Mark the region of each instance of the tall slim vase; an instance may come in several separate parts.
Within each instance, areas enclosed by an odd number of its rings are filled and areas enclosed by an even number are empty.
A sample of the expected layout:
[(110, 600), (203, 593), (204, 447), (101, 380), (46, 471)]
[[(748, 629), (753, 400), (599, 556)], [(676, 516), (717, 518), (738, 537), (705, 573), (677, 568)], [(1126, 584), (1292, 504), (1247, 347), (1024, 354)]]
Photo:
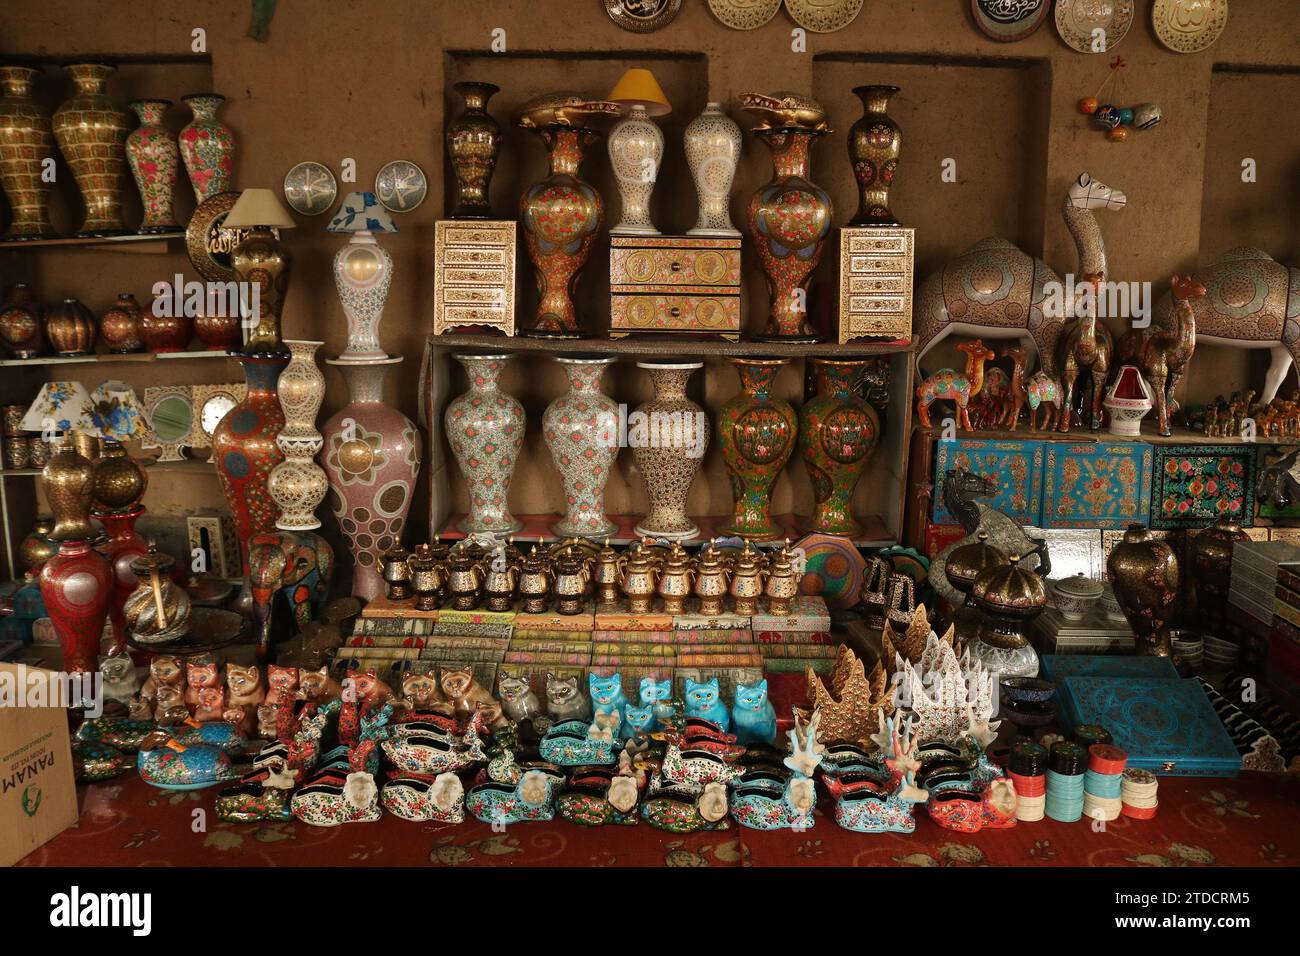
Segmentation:
[(353, 560), (353, 594), (369, 602), (385, 593), (387, 587), (381, 575), (381, 555), (401, 542), (421, 463), (421, 436), (416, 427), (405, 415), (383, 402), (383, 383), (389, 371), (403, 359), (399, 356), (361, 362), (326, 360), (344, 375), (349, 391), (349, 403), (323, 424), (324, 445), (320, 457), (332, 491), (330, 505), (349, 544)]
[(524, 436), (525, 420), (523, 407), (517, 400), (499, 389), (497, 380), (511, 357), (507, 354), (479, 355), (458, 353), (453, 356), (466, 368), (470, 384), (468, 391), (452, 401), (445, 412), (444, 425), (450, 445), (467, 483), (471, 509), (459, 528), (466, 533), (486, 532), (509, 534), (520, 530), (523, 524), (511, 514), (508, 504), (509, 488)]
[(901, 150), (902, 133), (898, 125), (886, 112), (890, 98), (899, 91), (899, 87), (887, 85), (858, 86), (853, 91), (862, 101), (864, 113), (851, 127), (848, 140), (848, 151), (860, 193), (858, 211), (849, 223), (850, 227), (873, 226), (895, 226), (899, 224), (889, 206), (889, 190), (893, 183)]
[(86, 207), (86, 217), (77, 235), (83, 237), (105, 236), (125, 232), (121, 199), (127, 168), (124, 146), (129, 130), (128, 115), (115, 106), (106, 94), (107, 79), (115, 68), (107, 64), (82, 63), (66, 66), (76, 85), (77, 93), (56, 110), (52, 119), (52, 129), (60, 150), (72, 171)]
[(631, 442), (635, 463), (645, 482), (650, 503), (649, 511), (634, 528), (638, 536), (677, 540), (698, 537), (699, 529), (686, 513), (688, 492), (708, 446), (710, 427), (704, 410), (686, 396), (686, 385), (691, 375), (704, 365), (700, 362), (639, 362), (638, 367), (647, 371), (654, 387), (654, 397), (637, 408), (629, 418), (637, 416), (658, 439), (651, 443)]
[(179, 133), (179, 146), (187, 174), (195, 193), (197, 203), (230, 189), (233, 168), (234, 138), (231, 129), (217, 119), (217, 112), (225, 98), (217, 93), (187, 95), (181, 99), (192, 110), (193, 118)]
[(275, 527), (288, 531), (308, 531), (318, 529), (321, 523), (314, 513), (328, 492), (328, 483), (325, 473), (314, 461), (323, 444), (323, 437), (314, 424), (325, 393), (325, 379), (315, 360), (315, 353), (325, 343), (317, 341), (285, 340), (291, 357), (278, 380), (277, 393), (284, 416), (284, 425), (274, 440), (284, 459), (268, 475), (268, 492), (281, 510)]
[(138, 232), (145, 234), (179, 230), (173, 207), (173, 196), (180, 164), (180, 156), (176, 138), (161, 122), (172, 101), (162, 99), (145, 99), (130, 102), (127, 106), (138, 115), (140, 124), (127, 138), (125, 147), (129, 164), (142, 201), (144, 217)]
[(772, 385), (781, 366), (787, 364), (788, 359), (734, 358), (728, 359), (736, 368), (741, 380), (741, 392), (718, 412), (719, 444), (730, 476), (735, 503), (733, 519), (724, 532), (753, 540), (771, 540), (781, 536), (769, 513), (772, 488), (794, 449), (797, 426), (796, 414), (790, 404), (772, 395)]
[(817, 394), (801, 408), (799, 426), (799, 445), (814, 487), (815, 510), (810, 523), (810, 530), (827, 534), (855, 536), (862, 530), (851, 509), (851, 497), (867, 461), (877, 444), (880, 433), (879, 417), (875, 409), (857, 393), (855, 381), (865, 361), (839, 360), (812, 358)]
[(456, 200), (450, 215), (451, 219), (477, 219), (490, 218), (489, 190), (502, 139), (500, 127), (486, 109), (488, 101), (500, 89), (496, 85), (484, 82), (459, 82), (452, 87), (464, 100), (464, 111), (447, 127), (446, 142), (456, 180)]
[(135, 530), (135, 524), (146, 509), (137, 505), (133, 510), (122, 514), (94, 513), (94, 517), (103, 524), (108, 537), (97, 545), (96, 549), (108, 560), (112, 573), (112, 586), (109, 599), (108, 615), (112, 627), (114, 652), (124, 650), (126, 646), (126, 626), (123, 609), (126, 600), (139, 584), (139, 579), (131, 569), (131, 563), (148, 553), (148, 544)]
[(684, 134), (685, 153), (697, 193), (699, 213), (696, 225), (687, 234), (698, 236), (739, 236), (741, 232), (731, 223), (729, 206), (731, 190), (741, 152), (743, 140), (740, 128), (724, 111), (720, 103), (709, 102), (702, 113), (689, 123)]
[(32, 98), (32, 82), (38, 71), (26, 67), (0, 67), (0, 88), (3, 92), (0, 102), (0, 179), (11, 210), (11, 223), (2, 238), (8, 240), (53, 238), (55, 234), (49, 219), (48, 198), (52, 183), (45, 181), (43, 175), (47, 161), (54, 158), (54, 142), (50, 120)]
[(552, 526), (558, 536), (604, 537), (613, 533), (617, 527), (605, 514), (604, 492), (610, 468), (618, 452), (618, 426), (617, 405), (601, 391), (601, 379), (607, 367), (617, 360), (612, 357), (594, 357), (560, 356), (555, 359), (564, 368), (569, 380), (569, 390), (550, 404), (543, 414), (543, 434), (554, 463), (562, 478), (566, 505), (566, 515)]

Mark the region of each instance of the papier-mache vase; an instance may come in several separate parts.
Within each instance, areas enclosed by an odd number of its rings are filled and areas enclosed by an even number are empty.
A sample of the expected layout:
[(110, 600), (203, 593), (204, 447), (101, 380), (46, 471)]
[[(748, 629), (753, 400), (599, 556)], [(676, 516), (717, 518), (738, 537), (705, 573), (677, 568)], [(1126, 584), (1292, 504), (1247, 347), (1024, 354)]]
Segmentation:
[(171, 101), (163, 99), (143, 99), (130, 102), (127, 106), (139, 117), (140, 125), (128, 135), (125, 146), (129, 165), (142, 201), (144, 217), (138, 231), (145, 234), (179, 230), (173, 208), (173, 196), (180, 164), (180, 156), (176, 136), (162, 124), (163, 115), (171, 105)]
[(551, 403), (543, 414), (543, 435), (563, 484), (566, 507), (565, 516), (552, 527), (558, 536), (604, 537), (613, 533), (617, 526), (606, 516), (604, 494), (610, 468), (618, 452), (618, 406), (601, 391), (601, 379), (607, 367), (616, 360), (612, 357), (559, 356), (555, 360), (562, 365), (569, 379), (569, 390)]
[(879, 416), (874, 408), (857, 393), (855, 381), (865, 361), (812, 358), (817, 391), (815, 397), (804, 404), (800, 412), (799, 441), (801, 453), (813, 483), (815, 506), (809, 530), (827, 534), (857, 536), (862, 528), (850, 510), (852, 495), (868, 459), (875, 448), (880, 434)]
[(77, 236), (91, 237), (117, 234), (125, 231), (121, 198), (127, 167), (124, 145), (129, 131), (129, 119), (126, 113), (115, 106), (106, 94), (107, 79), (115, 68), (107, 64), (80, 63), (67, 66), (77, 88), (76, 94), (57, 109), (52, 117), (52, 129), (60, 150), (72, 171), (86, 207), (86, 217)]
[(11, 211), (11, 223), (1, 239), (14, 240), (54, 238), (55, 234), (49, 219), (48, 198), (52, 185), (44, 176), (47, 161), (54, 158), (54, 141), (50, 119), (32, 98), (32, 82), (38, 71), (29, 67), (0, 66), (0, 150), (0, 180)]
[(308, 531), (318, 529), (321, 523), (314, 513), (328, 492), (328, 480), (315, 459), (323, 444), (323, 437), (314, 424), (325, 393), (325, 378), (315, 361), (315, 353), (325, 343), (317, 341), (285, 340), (292, 357), (278, 379), (277, 391), (285, 423), (274, 440), (284, 459), (269, 473), (267, 489), (281, 511), (275, 527), (287, 531)]
[(794, 449), (797, 426), (796, 414), (789, 403), (772, 395), (772, 386), (780, 367), (788, 363), (788, 359), (748, 358), (728, 358), (736, 368), (741, 380), (741, 392), (718, 412), (718, 437), (725, 464), (729, 472), (735, 504), (732, 521), (724, 532), (753, 540), (771, 540), (780, 536), (770, 514), (770, 499), (775, 482)]
[(178, 138), (181, 155), (198, 204), (219, 193), (229, 191), (233, 168), (234, 138), (231, 129), (217, 119), (217, 112), (225, 98), (216, 93), (189, 94), (181, 99), (192, 110), (193, 118), (181, 131)]
[(402, 532), (408, 515), (421, 462), (421, 435), (409, 418), (383, 402), (383, 381), (392, 367), (403, 360), (399, 356), (364, 362), (327, 360), (342, 372), (349, 387), (349, 403), (323, 425), (324, 443), (320, 458), (332, 491), (331, 508), (349, 544), (354, 564), (352, 593), (368, 602), (386, 593), (381, 564), (382, 555), (401, 542)]
[(127, 636), (123, 608), (127, 599), (140, 583), (131, 566), (132, 562), (148, 553), (148, 544), (135, 530), (135, 523), (146, 510), (138, 505), (130, 511), (119, 514), (95, 513), (94, 517), (102, 523), (108, 536), (95, 547), (108, 560), (112, 573), (112, 585), (109, 598), (108, 615), (112, 627), (114, 651), (125, 649)]
[(498, 381), (511, 356), (507, 354), (480, 355), (457, 353), (453, 355), (465, 368), (469, 377), (469, 390), (451, 402), (443, 417), (448, 440), (467, 483), (471, 509), (459, 527), (466, 533), (491, 532), (498, 534), (514, 533), (522, 528), (522, 523), (511, 514), (508, 504), (509, 488), (524, 436), (525, 420), (523, 407), (515, 398), (500, 390)]
[(864, 114), (851, 127), (848, 139), (848, 151), (860, 193), (857, 213), (849, 223), (850, 227), (873, 226), (895, 226), (899, 224), (889, 206), (889, 192), (894, 180), (901, 151), (902, 134), (898, 124), (886, 113), (889, 100), (900, 88), (889, 85), (867, 85), (857, 87), (852, 91), (862, 102)]
[(456, 200), (450, 215), (451, 219), (481, 219), (490, 217), (489, 188), (502, 140), (500, 127), (486, 109), (488, 101), (500, 88), (491, 83), (466, 81), (454, 84), (453, 89), (464, 99), (464, 110), (447, 126), (446, 143), (456, 181)]
[(740, 127), (725, 112), (719, 102), (709, 102), (702, 113), (689, 123), (684, 134), (685, 153), (697, 193), (699, 209), (697, 223), (687, 234), (695, 236), (739, 236), (741, 232), (731, 223), (729, 207), (731, 190), (741, 152), (743, 139)]
[(629, 418), (640, 416), (656, 439), (652, 442), (631, 442), (634, 460), (645, 482), (650, 503), (649, 511), (634, 528), (638, 536), (674, 540), (698, 537), (700, 528), (686, 513), (688, 492), (708, 446), (710, 426), (702, 408), (685, 396), (687, 381), (694, 372), (704, 366), (702, 362), (639, 362), (638, 367), (647, 371), (654, 386), (654, 397), (637, 408)]

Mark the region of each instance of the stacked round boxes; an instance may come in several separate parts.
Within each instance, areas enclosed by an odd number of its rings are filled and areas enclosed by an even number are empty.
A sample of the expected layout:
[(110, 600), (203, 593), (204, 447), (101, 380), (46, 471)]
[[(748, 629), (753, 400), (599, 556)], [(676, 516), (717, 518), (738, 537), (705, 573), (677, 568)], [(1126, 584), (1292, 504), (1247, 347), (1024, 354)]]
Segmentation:
[(1112, 745), (1096, 743), (1088, 748), (1088, 769), (1084, 775), (1084, 814), (1093, 820), (1112, 821), (1120, 815), (1122, 808), (1122, 784), (1127, 758), (1125, 751)]
[(1049, 753), (1047, 749), (1030, 741), (1022, 740), (1013, 745), (1008, 764), (1008, 774), (1016, 789), (1017, 801), (1016, 819), (1025, 822), (1037, 822), (1043, 819), (1045, 810), (1046, 775)]
[(1084, 777), (1088, 759), (1088, 751), (1080, 744), (1068, 741), (1062, 741), (1052, 745), (1047, 780), (1045, 810), (1047, 816), (1059, 822), (1075, 822), (1082, 816), (1085, 798), (1084, 789)]
[(1152, 819), (1156, 814), (1158, 803), (1158, 781), (1154, 774), (1146, 770), (1131, 767), (1123, 772), (1121, 789), (1122, 813), (1126, 816), (1136, 819)]

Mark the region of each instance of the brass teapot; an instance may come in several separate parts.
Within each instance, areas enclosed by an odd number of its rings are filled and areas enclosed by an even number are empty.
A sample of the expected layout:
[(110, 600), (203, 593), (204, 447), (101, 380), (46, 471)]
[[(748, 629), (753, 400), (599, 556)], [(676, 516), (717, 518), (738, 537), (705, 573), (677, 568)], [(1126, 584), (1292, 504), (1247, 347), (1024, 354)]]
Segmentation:
[(725, 599), (727, 595), (730, 576), (730, 567), (714, 541), (710, 541), (701, 550), (696, 559), (696, 570), (693, 591), (699, 601), (698, 612), (703, 615), (715, 616), (723, 613)]
[(399, 545), (385, 552), (382, 557), (383, 567), (382, 575), (388, 586), (387, 597), (388, 601), (404, 601), (411, 597), (410, 569), (408, 564), (410, 553)]
[(507, 612), (512, 610), (515, 592), (520, 575), (518, 562), (511, 560), (510, 552), (503, 548), (489, 555), (483, 588), (485, 610), (496, 612)]
[(658, 571), (657, 563), (645, 549), (641, 548), (633, 552), (624, 559), (620, 582), (623, 592), (628, 597), (630, 614), (651, 614), (653, 600), (656, 590)]
[(545, 613), (548, 606), (553, 574), (549, 560), (534, 546), (533, 550), (521, 563), (517, 586), (524, 613), (538, 614)]
[(623, 559), (615, 549), (611, 547), (607, 538), (603, 547), (594, 559), (592, 578), (597, 588), (597, 601), (601, 604), (614, 604), (618, 601), (620, 593), (620, 581)]
[(686, 598), (690, 595), (694, 572), (693, 562), (679, 543), (673, 542), (661, 569), (656, 591), (662, 599), (664, 612), (670, 614), (684, 614)]
[(485, 576), (482, 563), (467, 549), (459, 547), (452, 551), (447, 563), (447, 588), (451, 601), (451, 607), (456, 610), (467, 611), (477, 607)]
[(438, 608), (445, 585), (445, 566), (434, 558), (428, 544), (422, 544), (417, 547), (415, 552), (407, 562), (410, 573), (411, 583), (416, 595), (414, 608), (419, 611), (433, 611)]
[(567, 554), (554, 560), (554, 573), (552, 586), (556, 597), (556, 612), (565, 615), (573, 615), (581, 613), (585, 607), (590, 575), (589, 561), (575, 554)]
[(798, 595), (802, 576), (796, 566), (797, 554), (791, 550), (788, 539), (785, 546), (770, 559), (763, 593), (767, 599), (768, 613), (772, 615), (783, 616), (789, 615), (794, 598)]
[(766, 574), (766, 559), (751, 547), (747, 540), (744, 549), (736, 559), (729, 588), (729, 592), (733, 600), (734, 609), (737, 614), (746, 616), (753, 615), (757, 609), (757, 601), (763, 593)]

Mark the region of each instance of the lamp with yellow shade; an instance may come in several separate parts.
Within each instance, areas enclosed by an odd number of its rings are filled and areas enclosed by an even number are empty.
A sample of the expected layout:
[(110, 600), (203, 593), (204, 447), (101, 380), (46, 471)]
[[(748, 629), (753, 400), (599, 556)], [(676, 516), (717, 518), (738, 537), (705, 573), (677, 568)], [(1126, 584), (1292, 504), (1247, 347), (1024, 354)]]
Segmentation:
[[(225, 229), (250, 231), (231, 253), (231, 265), (236, 278), (245, 288), (241, 290), (241, 301), (246, 309), (245, 324), (250, 329), (245, 345), (245, 353), (284, 353), (280, 330), (281, 312), (289, 281), (292, 258), (287, 248), (280, 241), (276, 230), (295, 227), (294, 221), (272, 189), (252, 188), (242, 192), (223, 223)], [(251, 295), (251, 286), (257, 286), (256, 300)]]
[(393, 259), (374, 238), (376, 233), (397, 233), (398, 229), (385, 207), (369, 192), (354, 192), (347, 195), (327, 228), (329, 232), (351, 234), (348, 243), (335, 254), (333, 266), (336, 285), (348, 322), (348, 344), (337, 362), (369, 362), (388, 358), (378, 342), (377, 332), (392, 277)]
[(626, 71), (607, 99), (620, 105), (625, 110), (625, 118), (614, 127), (608, 139), (608, 150), (621, 195), (621, 218), (610, 230), (612, 235), (659, 235), (650, 217), (650, 201), (664, 152), (663, 134), (651, 118), (668, 114), (672, 108), (652, 72), (643, 68), (633, 68)]

